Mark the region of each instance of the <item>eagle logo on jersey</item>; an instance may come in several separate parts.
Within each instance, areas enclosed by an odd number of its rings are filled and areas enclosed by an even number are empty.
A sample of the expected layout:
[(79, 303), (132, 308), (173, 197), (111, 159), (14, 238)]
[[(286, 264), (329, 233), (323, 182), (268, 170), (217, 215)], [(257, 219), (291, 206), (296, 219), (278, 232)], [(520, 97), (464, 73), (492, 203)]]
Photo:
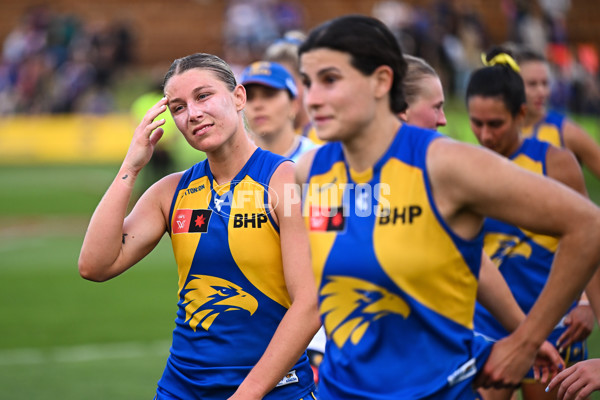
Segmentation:
[(217, 277), (204, 275), (192, 275), (193, 279), (189, 281), (185, 288), (189, 291), (185, 294), (185, 298), (184, 302), (186, 314), (186, 321), (195, 332), (199, 323), (204, 330), (208, 330), (214, 321), (221, 313), (236, 310), (244, 310), (253, 315), (258, 307), (258, 302), (253, 296), (246, 292), (239, 286), (229, 281)]
[(484, 249), (487, 254), (491, 255), (490, 257), (496, 266), (499, 266), (505, 258), (510, 257), (521, 256), (528, 260), (531, 255), (532, 249), (530, 245), (517, 236), (497, 233), (493, 233), (489, 234), (486, 234), (484, 241)]
[(330, 276), (321, 290), (322, 301), (320, 311), (324, 318), (324, 325), (328, 335), (338, 347), (342, 348), (349, 338), (354, 345), (358, 343), (372, 322), (390, 314), (398, 314), (406, 318), (410, 313), (410, 307), (402, 298), (382, 287), (361, 279), (343, 276)]

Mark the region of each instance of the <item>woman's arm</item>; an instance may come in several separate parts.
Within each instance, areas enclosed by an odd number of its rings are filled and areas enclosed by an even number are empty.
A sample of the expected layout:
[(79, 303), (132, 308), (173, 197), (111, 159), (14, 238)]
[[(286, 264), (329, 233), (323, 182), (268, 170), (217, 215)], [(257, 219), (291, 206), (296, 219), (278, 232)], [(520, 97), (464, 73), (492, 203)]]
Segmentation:
[(431, 144), (427, 159), (427, 165), (431, 180), (436, 204), (449, 225), (463, 237), (472, 238), (479, 231), (483, 217), (488, 216), (536, 232), (560, 237), (560, 246), (555, 255), (553, 266), (544, 289), (525, 320), (511, 335), (497, 342), (476, 384), (486, 386), (512, 386), (518, 384), (530, 366), (537, 350), (566, 311), (569, 305), (581, 292), (600, 261), (600, 210), (590, 201), (571, 189), (551, 179), (529, 172), (488, 150), (446, 139), (438, 139)]
[(593, 173), (596, 178), (600, 179), (600, 145), (581, 127), (568, 119), (564, 121), (563, 136), (566, 148), (573, 152), (579, 161), (589, 169)]
[[(560, 182), (587, 197), (587, 192), (584, 179), (581, 168), (574, 155), (570, 150), (553, 147), (549, 147), (547, 154), (547, 176)], [(571, 343), (584, 340), (590, 335), (594, 325), (594, 316), (590, 306), (582, 305), (574, 308), (565, 318), (564, 322), (568, 327), (557, 341), (557, 345), (562, 349), (568, 347)], [(592, 292), (593, 297), (597, 296), (598, 289), (593, 286), (588, 285), (588, 291)]]
[(296, 164), (295, 175), (296, 183), (301, 186), (307, 183), (308, 175), (309, 175), (311, 166), (318, 148), (314, 148), (301, 155)]
[(294, 181), (294, 167), (292, 163), (285, 162), (278, 167), (270, 182), (270, 189), (275, 193), (279, 200), (274, 209), (279, 223), (283, 264), (286, 286), (292, 302), (277, 329), (262, 357), (248, 375), (231, 399), (260, 399), (270, 391), (290, 370), (306, 349), (308, 344), (319, 328), (320, 324), (317, 302), (317, 293), (311, 263), (308, 234), (302, 218), (300, 203), (295, 199), (299, 199), (301, 194), (296, 192), (294, 201), (284, 196), (289, 196), (290, 189), (297, 190), (297, 186)]
[(130, 147), (117, 176), (101, 200), (92, 217), (83, 241), (78, 264), (81, 276), (89, 280), (103, 281), (118, 275), (137, 262), (152, 250), (166, 230), (165, 218), (161, 207), (162, 199), (174, 177), (169, 177), (151, 187), (140, 199), (130, 215), (126, 218), (127, 207), (131, 197), (136, 179), (140, 171), (150, 160), (154, 147), (162, 135), (162, 128), (158, 128), (165, 120), (153, 121), (165, 108), (166, 101), (162, 100), (151, 108), (135, 131)]
[[(516, 301), (508, 285), (500, 272), (489, 257), (483, 251), (477, 295), (478, 302), (485, 307), (504, 328), (509, 332), (513, 332), (525, 320), (526, 316)], [(546, 340), (540, 347), (534, 366), (534, 378), (542, 380), (544, 382), (560, 369), (559, 365), (564, 365), (564, 361), (561, 357), (554, 345)]]
[(508, 285), (500, 272), (486, 253), (483, 252), (479, 277), (479, 283), (477, 293), (477, 301), (490, 312), (495, 319), (509, 332), (513, 332), (525, 318), (525, 315), (517, 303)]

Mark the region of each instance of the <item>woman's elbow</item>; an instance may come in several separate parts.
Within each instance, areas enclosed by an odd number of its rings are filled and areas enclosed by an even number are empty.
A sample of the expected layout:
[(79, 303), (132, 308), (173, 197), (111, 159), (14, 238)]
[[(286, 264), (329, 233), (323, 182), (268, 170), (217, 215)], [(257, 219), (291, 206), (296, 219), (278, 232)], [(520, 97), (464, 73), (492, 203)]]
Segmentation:
[(318, 330), (321, 325), (318, 301), (316, 295), (313, 300), (313, 298), (312, 298), (308, 301), (307, 302), (309, 321), (311, 325), (315, 330), (315, 331)]
[(105, 281), (110, 278), (101, 273), (99, 269), (92, 263), (84, 257), (80, 256), (78, 263), (78, 269), (80, 276), (84, 279), (91, 281), (97, 282), (101, 282)]

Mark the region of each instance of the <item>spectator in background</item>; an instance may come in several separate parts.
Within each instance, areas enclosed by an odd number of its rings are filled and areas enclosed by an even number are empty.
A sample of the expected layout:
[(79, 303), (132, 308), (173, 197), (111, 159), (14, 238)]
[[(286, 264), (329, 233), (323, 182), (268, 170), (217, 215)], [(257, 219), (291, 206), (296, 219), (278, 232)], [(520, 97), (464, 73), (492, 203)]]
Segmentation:
[(284, 36), (286, 32), (295, 31), (302, 31), (304, 28), (305, 22), (305, 16), (306, 10), (300, 1), (294, 0), (290, 1), (286, 0), (274, 0), (271, 6), (271, 11), (280, 36)]
[(57, 113), (80, 112), (105, 113), (116, 110), (112, 91), (112, 78), (131, 62), (133, 36), (127, 27), (120, 23), (111, 24), (98, 21), (88, 24), (83, 24), (73, 16), (54, 13), (44, 6), (30, 8), (15, 28), (8, 35), (3, 44), (2, 59), (0, 63), (0, 113)]
[(93, 84), (96, 78), (96, 69), (89, 58), (85, 47), (76, 43), (72, 47), (65, 60), (55, 71), (52, 90), (51, 92), (52, 106), (51, 112), (56, 113), (67, 113), (75, 111), (77, 102)]
[(417, 16), (413, 6), (402, 1), (396, 0), (380, 0), (373, 5), (371, 13), (376, 18), (383, 22), (392, 32), (399, 43), (402, 50), (409, 54), (417, 54), (418, 40), (415, 36), (414, 28), (415, 20)]
[(501, 0), (502, 9), (507, 19), (507, 24), (510, 30), (509, 35), (509, 41), (538, 49), (546, 49), (548, 38), (546, 27), (542, 13), (539, 7), (533, 2), (529, 0)]
[(47, 44), (47, 32), (50, 17), (48, 9), (43, 6), (36, 6), (28, 9), (18, 22), (16, 27), (7, 35), (4, 41), (2, 55), (5, 62), (12, 65), (18, 64), (31, 55), (43, 51)]
[(584, 114), (597, 115), (600, 111), (600, 83), (598, 79), (599, 65), (599, 57), (597, 49), (594, 45), (586, 43), (582, 43), (571, 47), (573, 54), (573, 63), (571, 79), (571, 90), (569, 102), (569, 110), (575, 113)]
[(554, 43), (567, 43), (567, 38), (566, 15), (571, 7), (571, 0), (538, 0), (538, 3), (548, 24), (548, 41)]
[(250, 62), (261, 58), (265, 48), (279, 36), (278, 28), (271, 12), (270, 7), (269, 0), (228, 0), (225, 16), (223, 38), (230, 52), (238, 52), (244, 54), (243, 56), (236, 56), (243, 59), (240, 64), (246, 65)]

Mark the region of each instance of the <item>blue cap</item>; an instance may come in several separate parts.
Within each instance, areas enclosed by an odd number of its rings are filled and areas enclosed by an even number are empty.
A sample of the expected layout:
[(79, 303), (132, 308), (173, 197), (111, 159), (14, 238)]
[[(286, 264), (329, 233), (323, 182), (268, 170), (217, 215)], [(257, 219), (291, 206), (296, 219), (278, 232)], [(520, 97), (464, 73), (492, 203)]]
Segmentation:
[(289, 72), (280, 64), (273, 62), (259, 61), (253, 63), (244, 69), (241, 75), (240, 83), (245, 86), (251, 84), (257, 84), (266, 86), (281, 90), (284, 89), (289, 91), (294, 99), (297, 95), (297, 88), (293, 78)]

